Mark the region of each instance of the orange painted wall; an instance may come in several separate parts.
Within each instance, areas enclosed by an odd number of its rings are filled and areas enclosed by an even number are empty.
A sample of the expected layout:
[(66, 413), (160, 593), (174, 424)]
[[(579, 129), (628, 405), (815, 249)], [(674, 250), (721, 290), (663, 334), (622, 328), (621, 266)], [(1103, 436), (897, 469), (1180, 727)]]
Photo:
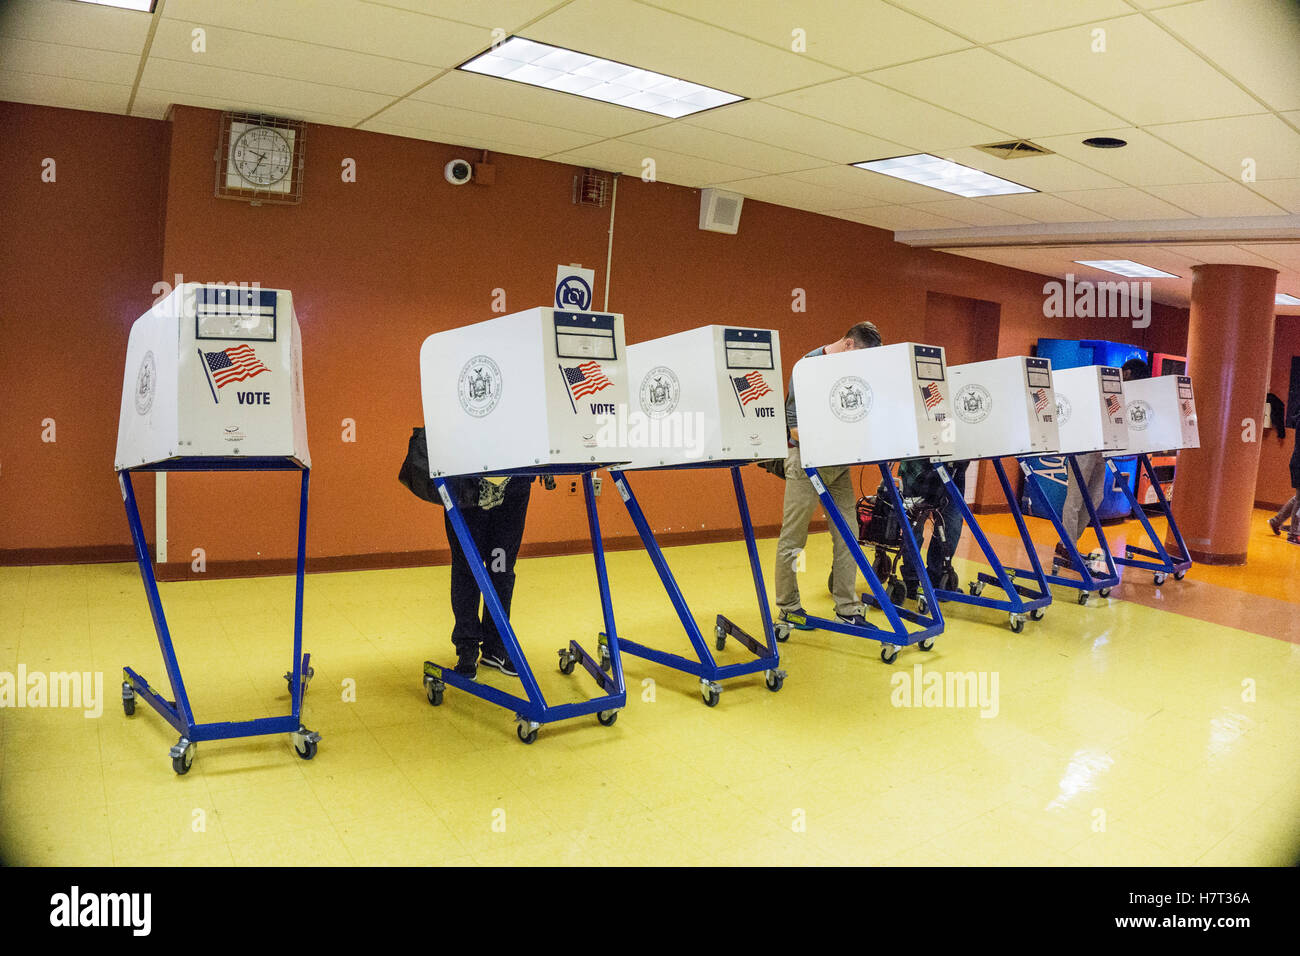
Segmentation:
[[(1290, 482), (1289, 463), (1297, 433), (1288, 427), (1285, 439), (1280, 439), (1273, 428), (1263, 434), (1260, 461), (1255, 492), (1256, 502), (1279, 506), (1294, 494)], [(1278, 316), (1276, 321), (1270, 383), (1269, 390), (1287, 404), (1292, 358), (1300, 355), (1300, 316)]]
[[(79, 154), (80, 196), (121, 231), (119, 211), (130, 210), (131, 233), (115, 235), (112, 253), (79, 232), (81, 200), (70, 204), (50, 235), (90, 277), (83, 304), (70, 313), (64, 274), (6, 231), (5, 281), (41, 289), (40, 313), (67, 315), (66, 350), (36, 336), (25, 314), (6, 320), (6, 342), (17, 335), (23, 361), (5, 365), (7, 383), (22, 375), (25, 421), (55, 397), (93, 383), (96, 409), (69, 418), (99, 445), (79, 452), (72, 469), (83, 487), (52, 483), (48, 510), (28, 516), (0, 547), (32, 547), (51, 539), (88, 544), (127, 540), (110, 473), (126, 328), (148, 305), (153, 280), (242, 281), (292, 289), (303, 335), (309, 435), (314, 463), (308, 545), (312, 556), (373, 555), (445, 548), (440, 511), (414, 498), (395, 480), (411, 425), (421, 423), (416, 354), (431, 332), (490, 317), (494, 290), (503, 289), (510, 312), (548, 302), (556, 264), (578, 262), (597, 270), (596, 301), (603, 301), (608, 209), (576, 208), (570, 201), (573, 167), (498, 154), (496, 185), (452, 187), (442, 180), (442, 166), (454, 155), (478, 159), (472, 150), (312, 124), (307, 131), (304, 201), (299, 207), (252, 206), (212, 197), (219, 113), (177, 106), (169, 123), (24, 107), (14, 114), (31, 131), (33, 156), (48, 129)], [(610, 308), (625, 313), (629, 343), (717, 321), (779, 329), (787, 380), (794, 361), (864, 317), (878, 323), (887, 341), (928, 338), (970, 349), (987, 337), (998, 354), (1025, 353), (1039, 336), (1112, 338), (1177, 351), (1185, 340), (1186, 311), (1159, 307), (1151, 329), (1133, 330), (1128, 320), (1043, 318), (1043, 277), (959, 256), (902, 247), (881, 229), (757, 202), (746, 202), (737, 237), (699, 232), (697, 190), (625, 178), (618, 185)], [(169, 480), (169, 549), (174, 562), (201, 546), (213, 563), (291, 555), (296, 514), (292, 476), (172, 476)], [(633, 483), (656, 530), (683, 532), (736, 529), (738, 523), (724, 474), (637, 475)], [(526, 541), (560, 545), (586, 537), (580, 498), (559, 491), (535, 497)], [(952, 328), (945, 337), (926, 319), (928, 293), (996, 302), (997, 328)], [(745, 472), (756, 524), (772, 526), (780, 521), (781, 483), (752, 467)], [(634, 534), (617, 496), (605, 494), (599, 512), (607, 535)], [(30, 217), (45, 216), (35, 174), (30, 182), (4, 185)], [(7, 434), (3, 475), (41, 454), (30, 442), (11, 442)], [(124, 180), (119, 170), (143, 156), (148, 186)], [(121, 162), (104, 162), (103, 144), (124, 140)], [(11, 500), (30, 501), (36, 484), (14, 485)], [(356, 160), (357, 182), (341, 181), (343, 159)], [(150, 246), (141, 236), (162, 221), (166, 234)], [(795, 288), (806, 292), (807, 312), (790, 310)], [(340, 440), (346, 417), (356, 421), (356, 442)]]
[[(166, 163), (166, 124), (92, 112), (50, 109), (0, 102), (0, 291), (0, 550), (127, 546), (129, 536), (113, 468), (125, 349), (131, 321), (150, 307), (162, 257), (161, 186)], [(141, 482), (141, 507), (152, 527), (152, 479)], [(42, 442), (43, 420), (54, 419), (54, 442)], [(45, 159), (53, 160), (54, 182), (41, 181)]]

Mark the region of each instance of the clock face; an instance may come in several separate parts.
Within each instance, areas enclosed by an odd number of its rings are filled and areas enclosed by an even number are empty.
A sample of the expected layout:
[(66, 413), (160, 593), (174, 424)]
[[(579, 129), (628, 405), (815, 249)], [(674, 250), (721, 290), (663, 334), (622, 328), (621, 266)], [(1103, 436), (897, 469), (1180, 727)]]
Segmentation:
[(235, 177), (227, 176), (229, 186), (287, 191), (293, 160), (293, 131), (253, 125), (236, 124), (232, 129), (232, 142), (227, 171), (233, 171), (242, 182), (231, 182)]

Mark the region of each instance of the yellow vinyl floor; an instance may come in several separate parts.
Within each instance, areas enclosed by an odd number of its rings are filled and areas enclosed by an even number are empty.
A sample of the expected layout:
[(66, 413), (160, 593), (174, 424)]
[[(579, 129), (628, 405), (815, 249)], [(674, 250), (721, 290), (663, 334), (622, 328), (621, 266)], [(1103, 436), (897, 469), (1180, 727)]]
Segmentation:
[[(1148, 574), (1131, 573), (1110, 597), (1079, 606), (1064, 588), (1043, 619), (1014, 635), (1001, 612), (945, 604), (949, 625), (931, 653), (906, 647), (892, 667), (881, 662), (877, 642), (823, 631), (797, 632), (781, 648), (785, 687), (773, 694), (759, 676), (728, 680), (717, 708), (703, 705), (696, 678), (626, 655), (627, 706), (609, 728), (589, 716), (544, 726), (531, 747), (517, 740), (511, 713), (448, 686), (442, 706), (429, 706), (420, 679), (424, 659), (452, 663), (447, 567), (310, 575), (306, 585), (305, 644), (315, 668), (303, 722), (323, 736), (315, 760), (299, 760), (285, 735), (200, 744), (190, 773), (175, 775), (167, 751), (178, 735), (142, 702), (129, 720), (120, 704), (120, 667), (130, 665), (161, 689), (168, 685), (137, 570), (132, 564), (0, 569), (0, 692), (20, 674), (102, 673), (102, 707), (0, 706), (0, 861), (27, 865), (496, 864), (1268, 865), (1293, 863), (1300, 848), (1300, 633), (1295, 547), (1269, 535), (1259, 511), (1250, 554), (1258, 575), (1198, 567), (1157, 594)], [(293, 578), (166, 583), (161, 590), (192, 703), (201, 722), (288, 713)], [(573, 637), (592, 650), (601, 621), (592, 558), (580, 555), (520, 561), (513, 618), (543, 693), (552, 704), (595, 696), (588, 674), (560, 675), (555, 651)], [(667, 553), (709, 641), (718, 611), (756, 634), (759, 616), (742, 543), (671, 548)], [(645, 553), (631, 550), (608, 555), (620, 635), (677, 653), (690, 653), (686, 639)], [(810, 613), (828, 614), (829, 537), (811, 537), (802, 594)], [(966, 581), (974, 570), (968, 534), (957, 566)], [(480, 668), (480, 680), (516, 691), (518, 682)], [(775, 541), (759, 542), (769, 589)], [(983, 700), (960, 699), (966, 686), (984, 688)], [(733, 640), (720, 660), (746, 659)]]

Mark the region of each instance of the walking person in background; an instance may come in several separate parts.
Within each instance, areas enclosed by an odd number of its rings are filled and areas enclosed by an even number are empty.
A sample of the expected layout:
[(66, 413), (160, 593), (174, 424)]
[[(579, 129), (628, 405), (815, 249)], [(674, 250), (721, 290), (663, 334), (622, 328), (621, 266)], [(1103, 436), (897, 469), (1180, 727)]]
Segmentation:
[(1290, 520), (1287, 539), (1289, 543), (1300, 544), (1300, 517), (1298, 503), (1300, 496), (1300, 441), (1293, 441), (1293, 452), (1289, 464), (1291, 483), (1294, 494), (1276, 515), (1269, 519), (1268, 522), (1275, 535), (1280, 534), (1285, 521)]

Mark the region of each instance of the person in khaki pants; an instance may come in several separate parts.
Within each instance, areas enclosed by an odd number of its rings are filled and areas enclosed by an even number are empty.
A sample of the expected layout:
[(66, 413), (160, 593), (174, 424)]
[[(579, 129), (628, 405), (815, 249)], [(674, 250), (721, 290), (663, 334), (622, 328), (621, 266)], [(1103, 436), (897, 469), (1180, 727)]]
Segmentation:
[[(802, 619), (805, 612), (801, 604), (796, 569), (807, 541), (810, 522), (821, 501), (803, 468), (798, 445), (797, 415), (792, 379), (787, 389), (786, 412), (789, 450), (785, 466), (785, 489), (782, 527), (777, 547), (775, 577), (776, 598), (780, 620), (800, 629), (809, 629)], [(858, 569), (847, 543), (832, 529), (833, 563), (831, 582), (837, 618), (843, 623), (866, 626), (863, 607), (855, 587)], [(850, 528), (856, 528), (856, 497), (849, 467), (818, 468), (818, 475)], [(804, 358), (881, 345), (881, 334), (871, 322), (862, 322), (853, 326), (840, 340), (808, 353)]]

